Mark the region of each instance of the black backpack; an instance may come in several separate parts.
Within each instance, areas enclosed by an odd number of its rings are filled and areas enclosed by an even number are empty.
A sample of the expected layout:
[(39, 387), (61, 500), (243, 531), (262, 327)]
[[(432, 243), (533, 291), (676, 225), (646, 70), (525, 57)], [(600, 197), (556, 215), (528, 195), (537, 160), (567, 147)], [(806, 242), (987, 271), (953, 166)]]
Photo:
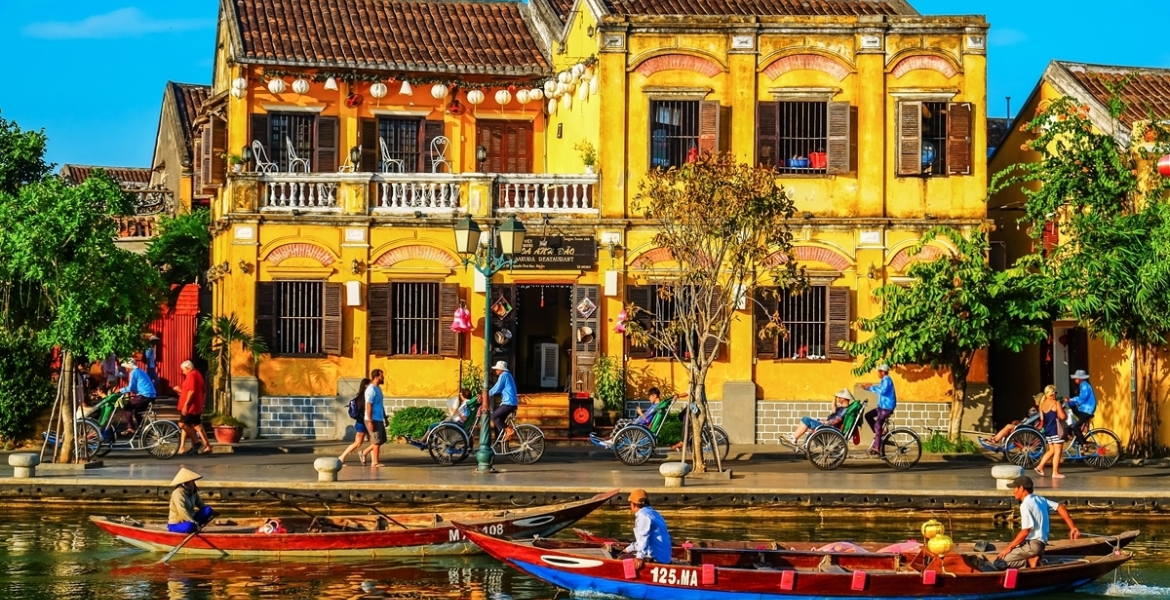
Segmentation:
[(360, 420), (364, 418), (365, 410), (365, 400), (363, 395), (359, 394), (350, 400), (348, 408), (349, 417), (356, 420)]

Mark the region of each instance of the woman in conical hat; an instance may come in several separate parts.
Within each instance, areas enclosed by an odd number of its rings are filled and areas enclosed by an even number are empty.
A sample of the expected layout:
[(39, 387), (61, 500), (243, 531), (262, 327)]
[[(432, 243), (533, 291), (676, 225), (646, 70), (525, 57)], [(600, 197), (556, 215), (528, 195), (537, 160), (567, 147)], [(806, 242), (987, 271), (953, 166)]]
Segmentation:
[(201, 501), (195, 482), (203, 477), (185, 467), (180, 469), (170, 484), (174, 487), (171, 498), (168, 520), (168, 531), (187, 534), (197, 531), (203, 526), (210, 522), (215, 515), (215, 511)]

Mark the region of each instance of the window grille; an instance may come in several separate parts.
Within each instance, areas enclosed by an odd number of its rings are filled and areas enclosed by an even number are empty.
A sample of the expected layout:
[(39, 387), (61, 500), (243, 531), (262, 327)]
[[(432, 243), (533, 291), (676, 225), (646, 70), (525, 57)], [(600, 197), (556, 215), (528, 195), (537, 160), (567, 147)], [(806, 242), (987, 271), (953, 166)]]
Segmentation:
[(439, 355), (439, 331), (440, 315), (439, 298), (440, 284), (428, 282), (413, 282), (409, 283), (392, 283), (391, 292), (391, 355)]
[(947, 102), (922, 102), (922, 152), (923, 156), (922, 173), (926, 175), (941, 176), (946, 174), (947, 160), (946, 156), (947, 146)]
[[(289, 168), (289, 160), (287, 140), (291, 140), (298, 158), (309, 159), (311, 164), (316, 162), (313, 150), (313, 135), (316, 116), (291, 113), (269, 113), (270, 135), (266, 146), (272, 160), (278, 165), (279, 171), (287, 172)], [(316, 164), (312, 170), (316, 171)]]
[(416, 119), (378, 119), (379, 137), (385, 141), (389, 156), (383, 156), (381, 160), (396, 160), (401, 162), (403, 172), (412, 173), (419, 171), (419, 139), (420, 121)]
[(318, 355), (325, 354), (322, 347), (324, 320), (323, 305), (324, 283), (307, 281), (282, 281), (277, 283), (275, 348), (271, 348), (276, 355)]
[(651, 143), (650, 164), (651, 168), (662, 168), (679, 167), (698, 158), (699, 124), (698, 126), (699, 101), (655, 100), (650, 102), (650, 139)]
[(776, 155), (779, 171), (786, 174), (825, 174), (827, 166), (827, 102), (792, 101), (779, 102), (779, 132)]
[(778, 300), (779, 317), (787, 331), (787, 337), (778, 338), (779, 349), (778, 354), (780, 358), (800, 359), (805, 358), (821, 358), (826, 356), (825, 342), (827, 319), (827, 286), (811, 286), (794, 295), (781, 291)]

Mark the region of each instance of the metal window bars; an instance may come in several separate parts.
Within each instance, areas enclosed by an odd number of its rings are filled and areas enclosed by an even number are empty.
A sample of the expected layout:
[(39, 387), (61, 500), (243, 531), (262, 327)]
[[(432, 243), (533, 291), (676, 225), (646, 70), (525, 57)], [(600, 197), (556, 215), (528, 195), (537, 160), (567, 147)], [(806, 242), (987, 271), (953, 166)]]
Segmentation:
[(777, 153), (778, 171), (785, 174), (825, 174), (827, 170), (827, 103), (822, 101), (784, 101), (779, 103)]
[(781, 291), (778, 300), (779, 315), (788, 335), (777, 339), (779, 359), (823, 359), (826, 355), (827, 301), (827, 286), (810, 286), (794, 295)]
[(650, 105), (649, 123), (650, 145), (650, 168), (661, 168), (680, 167), (698, 157), (699, 127), (698, 123), (699, 109), (699, 101), (661, 100), (651, 100)]
[(274, 354), (283, 355), (323, 355), (322, 349), (324, 320), (323, 309), (324, 283), (315, 281), (280, 281), (277, 288), (276, 325)]
[(418, 173), (420, 149), (419, 135), (420, 131), (420, 121), (416, 119), (378, 119), (382, 172)]
[(408, 283), (392, 283), (391, 292), (391, 355), (439, 355), (439, 326), (440, 322), (439, 305), (440, 284), (429, 282), (412, 282)]
[(948, 102), (922, 102), (922, 175), (945, 176), (947, 161), (946, 153), (947, 147), (947, 116)]

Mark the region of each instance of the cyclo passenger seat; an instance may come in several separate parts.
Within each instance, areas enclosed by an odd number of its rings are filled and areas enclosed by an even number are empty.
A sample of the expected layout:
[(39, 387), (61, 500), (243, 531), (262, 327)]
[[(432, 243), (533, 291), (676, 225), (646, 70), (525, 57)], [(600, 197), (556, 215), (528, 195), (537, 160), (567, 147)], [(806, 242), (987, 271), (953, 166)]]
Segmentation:
[(866, 405), (865, 401), (854, 400), (846, 409), (841, 425), (840, 429), (844, 434), (848, 435), (862, 414)]

